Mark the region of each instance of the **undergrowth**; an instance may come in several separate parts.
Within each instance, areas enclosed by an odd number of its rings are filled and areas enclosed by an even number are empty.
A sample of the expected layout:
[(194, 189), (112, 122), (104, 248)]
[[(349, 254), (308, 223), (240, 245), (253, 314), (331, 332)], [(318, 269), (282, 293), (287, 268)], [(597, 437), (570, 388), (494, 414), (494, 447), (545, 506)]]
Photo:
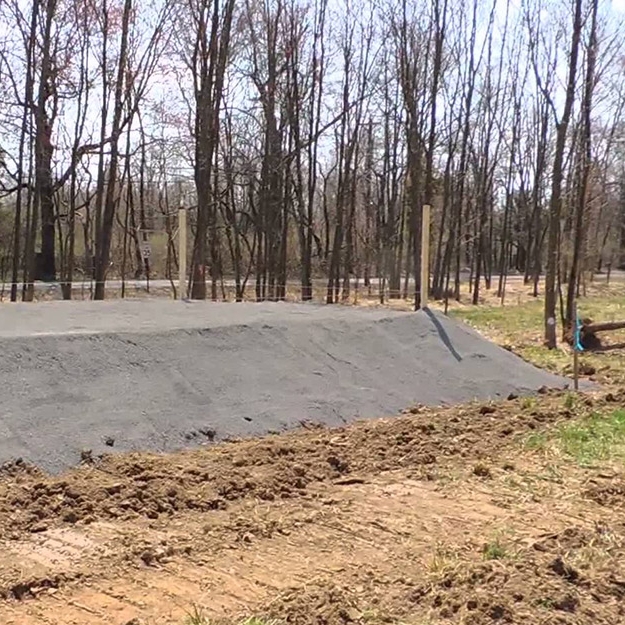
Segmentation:
[(279, 621), (275, 620), (269, 620), (254, 616), (233, 620), (231, 619), (227, 620), (219, 619), (215, 620), (208, 617), (202, 608), (194, 605), (188, 613), (183, 625), (280, 625)]
[(485, 560), (501, 560), (507, 558), (509, 554), (507, 548), (499, 538), (495, 538), (495, 539), (485, 544), (483, 548), (483, 556)]
[[(450, 310), (451, 315), (471, 325), (490, 339), (509, 348), (519, 356), (537, 366), (562, 375), (572, 376), (572, 357), (570, 351), (561, 349), (550, 350), (543, 346), (543, 303), (541, 299), (532, 300), (516, 304), (512, 303), (504, 306), (488, 305), (472, 307), (466, 306)], [(590, 296), (579, 300), (579, 310), (581, 318), (590, 318), (596, 321), (611, 321), (625, 318), (625, 299), (621, 285), (608, 288), (593, 288), (594, 293)], [(581, 359), (582, 370), (598, 372), (597, 378), (601, 383), (625, 384), (625, 356), (622, 349), (603, 352), (583, 352)], [(615, 332), (606, 334), (609, 343), (618, 343), (625, 342), (625, 332)]]
[(625, 460), (625, 409), (620, 409), (606, 414), (594, 413), (586, 417), (561, 424), (554, 431), (535, 433), (528, 438), (528, 448), (560, 454), (573, 458), (577, 463), (583, 466), (593, 465), (602, 461)]

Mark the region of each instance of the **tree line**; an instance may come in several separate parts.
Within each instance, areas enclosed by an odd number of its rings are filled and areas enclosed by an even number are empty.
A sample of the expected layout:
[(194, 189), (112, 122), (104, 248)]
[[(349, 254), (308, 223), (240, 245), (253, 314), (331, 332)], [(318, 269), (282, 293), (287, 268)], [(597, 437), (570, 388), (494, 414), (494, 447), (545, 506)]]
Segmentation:
[(568, 326), (583, 276), (625, 265), (625, 30), (621, 15), (608, 0), (487, 0), (337, 0), (30, 0), (4, 0), (0, 5), (0, 215), (0, 271), (11, 286), (10, 300), (33, 300), (35, 279), (60, 280), (67, 299), (78, 272), (94, 277), (94, 299), (104, 299), (106, 278), (150, 272), (150, 259), (141, 255), (142, 245), (159, 232), (166, 256), (165, 275), (174, 277), (177, 268), (176, 215), (181, 204), (190, 212), (190, 296), (216, 299), (224, 276), (235, 280), (237, 301), (251, 288), (258, 300), (283, 300), (288, 280), (299, 280), (302, 300), (312, 299), (314, 278), (325, 280), (327, 303), (348, 299), (354, 281), (379, 280), (381, 298), (420, 297), (421, 206), (432, 205), (431, 290), (435, 298), (459, 298), (461, 279), (468, 274), (474, 304), (485, 287), (505, 299), (506, 275), (519, 271), (538, 295), (540, 277), (545, 275), (545, 340), (555, 346), (557, 317)]

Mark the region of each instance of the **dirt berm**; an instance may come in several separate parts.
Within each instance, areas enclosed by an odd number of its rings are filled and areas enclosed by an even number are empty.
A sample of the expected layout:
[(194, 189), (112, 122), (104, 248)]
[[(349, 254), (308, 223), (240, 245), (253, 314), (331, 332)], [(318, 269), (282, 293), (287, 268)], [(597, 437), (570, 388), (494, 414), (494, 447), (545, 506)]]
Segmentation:
[(133, 450), (167, 451), (230, 437), (251, 436), (293, 428), (308, 422), (338, 425), (358, 419), (393, 414), (412, 404), (436, 405), (530, 393), (542, 386), (563, 387), (567, 381), (535, 368), (463, 325), (434, 312), (405, 313), (386, 310), (287, 304), (219, 304), (160, 301), (117, 301), (113, 302), (58, 302), (33, 305), (8, 305), (0, 307), (0, 463), (20, 457), (53, 473), (78, 463), (84, 455)]

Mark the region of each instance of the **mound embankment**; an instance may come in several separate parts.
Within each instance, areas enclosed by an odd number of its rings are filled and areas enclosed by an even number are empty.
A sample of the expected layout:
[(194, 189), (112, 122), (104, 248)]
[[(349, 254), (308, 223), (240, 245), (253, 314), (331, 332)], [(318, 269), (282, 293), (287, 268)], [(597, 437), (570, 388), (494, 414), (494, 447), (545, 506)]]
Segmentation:
[(463, 325), (436, 312), (402, 313), (387, 310), (291, 304), (221, 304), (162, 301), (116, 301), (108, 302), (58, 302), (33, 305), (6, 305), (0, 311), (0, 394), (0, 463), (19, 458), (54, 472), (78, 463), (83, 454), (138, 450), (170, 451), (211, 441), (259, 435), (294, 428), (309, 422), (336, 426), (358, 419), (393, 414), (412, 404), (439, 405), (530, 393), (543, 386), (563, 387), (566, 380), (537, 369)]

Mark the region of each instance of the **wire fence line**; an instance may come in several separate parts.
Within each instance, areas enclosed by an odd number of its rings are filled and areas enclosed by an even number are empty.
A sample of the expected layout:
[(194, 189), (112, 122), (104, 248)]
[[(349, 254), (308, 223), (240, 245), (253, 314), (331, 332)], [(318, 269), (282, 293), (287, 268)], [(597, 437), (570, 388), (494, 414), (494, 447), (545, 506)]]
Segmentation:
[[(235, 301), (302, 301), (327, 302), (328, 286), (327, 279), (314, 279), (312, 286), (309, 290), (296, 280), (271, 285), (268, 283), (257, 288), (256, 280), (250, 280), (237, 286), (235, 280), (231, 279), (216, 282), (214, 289), (211, 281), (206, 282), (206, 300), (226, 302)], [(391, 289), (387, 281), (376, 278), (365, 284), (364, 280), (353, 278), (346, 285), (342, 279), (339, 285), (331, 290), (334, 301), (357, 303), (358, 299), (385, 301), (389, 299), (414, 299), (414, 280), (410, 280), (406, 285), (403, 279), (401, 289)], [(104, 281), (107, 298), (165, 297), (179, 298), (177, 280), (158, 279), (150, 280), (130, 280), (113, 279)], [(67, 296), (67, 283), (55, 282), (33, 282), (34, 297), (35, 301), (64, 299), (85, 300), (92, 300), (97, 282), (93, 280), (74, 280), (71, 284), (71, 298)], [(12, 283), (3, 281), (0, 285), (0, 301), (8, 301)], [(20, 300), (25, 285), (21, 282), (16, 285)], [(190, 295), (188, 283), (186, 295)]]

